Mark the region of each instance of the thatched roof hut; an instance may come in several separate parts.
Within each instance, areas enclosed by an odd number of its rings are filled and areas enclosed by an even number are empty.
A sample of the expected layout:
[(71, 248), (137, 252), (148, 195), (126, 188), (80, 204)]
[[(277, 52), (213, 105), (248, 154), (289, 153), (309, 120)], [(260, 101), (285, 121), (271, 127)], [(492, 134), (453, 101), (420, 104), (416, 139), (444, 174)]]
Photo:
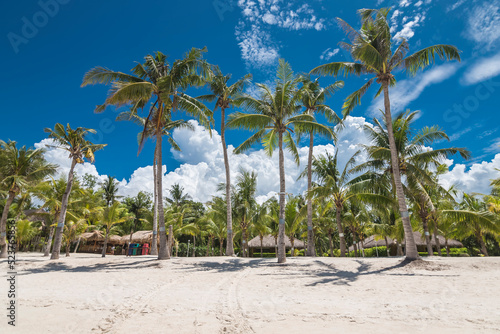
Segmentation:
[[(132, 234), (132, 243), (141, 243), (139, 244), (147, 243), (151, 244), (153, 236), (153, 231), (149, 230), (151, 231), (138, 231)], [(121, 237), (121, 240), (123, 244), (128, 244), (128, 243), (130, 239), (130, 234)]]
[[(274, 248), (276, 245), (276, 239), (271, 235), (267, 235), (263, 237), (262, 244), (262, 248)], [(256, 238), (251, 239), (248, 243), (248, 247), (251, 248), (260, 248), (261, 246), (261, 241), (259, 236), (254, 237)], [(304, 242), (298, 239), (294, 239), (294, 248), (303, 248), (305, 247)], [(288, 236), (285, 236), (285, 246), (286, 248), (290, 248), (292, 247), (290, 239)]]
[[(373, 235), (364, 240), (363, 244), (365, 249), (370, 248), (377, 247), (386, 246), (385, 238), (384, 240), (383, 236), (380, 240), (375, 240), (381, 237)], [(413, 233), (415, 241), (417, 247), (426, 247), (425, 236), (421, 233), (415, 230)], [(448, 246), (451, 248), (462, 248), (463, 244), (456, 240), (448, 239)], [(442, 236), (438, 235), (440, 246), (444, 248), (446, 239)], [(387, 241), (389, 245), (395, 244), (395, 240), (387, 236)], [(431, 242), (432, 246), (436, 246), (436, 241), (433, 234), (431, 236)], [(349, 249), (351, 251), (353, 250), (353, 246), (350, 246)], [(402, 240), (402, 245), (405, 245), (405, 240)]]
[(90, 242), (94, 241), (98, 242), (102, 242), (104, 241), (104, 237), (102, 232), (97, 230), (96, 231), (90, 232), (86, 232), (81, 234), (80, 237), (82, 239), (86, 241), (86, 242)]
[(109, 236), (108, 237), (108, 244), (117, 245), (121, 245), (125, 244), (125, 243), (121, 237), (117, 235), (111, 235)]

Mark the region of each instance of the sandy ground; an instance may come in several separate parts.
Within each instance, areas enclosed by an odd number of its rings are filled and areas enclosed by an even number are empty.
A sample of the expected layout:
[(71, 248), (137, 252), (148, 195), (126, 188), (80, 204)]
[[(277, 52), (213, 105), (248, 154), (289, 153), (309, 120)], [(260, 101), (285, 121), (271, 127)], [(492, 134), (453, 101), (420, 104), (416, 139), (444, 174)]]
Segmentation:
[[(103, 259), (98, 255), (79, 254), (53, 262), (38, 254), (18, 254), (17, 271), (17, 316), (15, 329), (7, 325), (6, 310), (2, 311), (0, 333), (308, 333), (466, 333), (500, 333), (500, 258), (437, 258), (401, 266), (401, 258), (369, 258), (365, 259), (341, 258), (289, 258), (286, 265), (278, 265), (275, 259), (247, 259), (220, 257), (200, 258), (178, 258), (160, 262), (151, 256), (132, 257), (110, 256)], [(7, 305), (7, 280), (3, 278), (0, 282), (0, 294), (3, 306)], [(1, 264), (4, 277), (7, 265), (3, 260)]]

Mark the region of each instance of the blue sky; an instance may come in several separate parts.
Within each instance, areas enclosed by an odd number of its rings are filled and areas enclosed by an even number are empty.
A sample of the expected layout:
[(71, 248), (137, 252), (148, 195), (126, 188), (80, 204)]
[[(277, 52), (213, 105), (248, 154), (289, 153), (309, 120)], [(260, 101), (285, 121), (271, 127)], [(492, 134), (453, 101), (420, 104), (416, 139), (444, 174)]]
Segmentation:
[[(468, 192), (475, 183), (496, 176), (494, 169), (500, 167), (499, 145), (500, 133), (498, 129), (500, 97), (500, 11), (498, 1), (488, 0), (423, 0), (325, 1), (289, 2), (272, 0), (158, 1), (127, 1), (28, 0), (20, 2), (8, 2), (0, 13), (2, 44), (0, 59), (3, 65), (1, 138), (15, 140), (24, 145), (32, 146), (47, 137), (42, 128), (51, 127), (58, 122), (98, 129), (93, 141), (108, 144), (105, 150), (97, 154), (96, 168), (86, 167), (99, 175), (113, 175), (130, 186), (131, 176), (151, 165), (153, 144), (149, 143), (137, 157), (136, 125), (113, 121), (117, 111), (111, 109), (100, 115), (93, 114), (94, 107), (105, 99), (108, 86), (79, 87), (84, 73), (96, 65), (126, 72), (146, 55), (159, 50), (176, 60), (192, 47), (208, 47), (206, 59), (237, 78), (252, 72), (255, 82), (272, 83), (278, 58), (285, 58), (296, 72), (306, 72), (327, 61), (346, 60), (346, 55), (337, 45), (345, 36), (334, 21), (339, 16), (357, 28), (356, 10), (363, 7), (392, 6), (391, 19), (394, 34), (409, 39), (412, 52), (429, 45), (443, 43), (456, 45), (462, 52), (462, 63), (439, 63), (412, 79), (398, 72), (399, 85), (391, 93), (395, 113), (407, 109), (422, 111), (416, 127), (440, 125), (452, 139), (451, 143), (437, 143), (435, 147), (450, 145), (469, 148), (474, 159), (466, 163), (456, 156), (450, 161), (452, 172), (448, 183), (464, 182), (462, 187)], [(212, 154), (204, 143), (192, 140), (201, 133), (187, 134), (178, 132), (177, 136), (185, 152), (174, 155), (164, 146), (164, 161), (167, 172), (179, 170), (170, 174), (170, 184), (176, 180), (186, 185), (197, 177), (198, 186), (185, 187), (199, 193), (202, 183), (219, 181), (218, 171), (200, 173), (218, 164), (203, 158)], [(343, 136), (347, 146), (361, 142), (357, 128), (376, 115), (381, 101), (373, 100), (375, 89), (367, 94), (352, 115), (357, 117), (352, 134), (348, 132)], [(345, 88), (328, 102), (334, 110), (340, 111), (343, 98), (363, 84), (365, 78), (350, 78), (345, 80)], [(249, 135), (246, 131), (228, 131), (228, 144), (236, 146)], [(258, 170), (264, 165), (248, 163), (248, 167)], [(195, 95), (204, 93), (203, 88), (190, 91)], [(321, 78), (326, 86), (333, 78)], [(327, 141), (317, 140), (318, 145), (328, 145)], [(52, 152), (54, 161), (60, 163), (56, 154)], [(261, 195), (268, 194), (268, 189), (261, 189)], [(216, 114), (217, 130), (221, 119)], [(196, 177), (186, 171), (196, 170)]]

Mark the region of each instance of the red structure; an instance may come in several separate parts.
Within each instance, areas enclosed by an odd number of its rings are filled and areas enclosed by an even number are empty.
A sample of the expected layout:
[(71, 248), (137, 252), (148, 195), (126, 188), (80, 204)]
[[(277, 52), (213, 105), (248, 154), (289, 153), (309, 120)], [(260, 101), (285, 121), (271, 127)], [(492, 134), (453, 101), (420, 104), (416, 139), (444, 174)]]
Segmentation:
[(148, 255), (149, 253), (149, 244), (146, 243), (142, 245), (142, 255)]

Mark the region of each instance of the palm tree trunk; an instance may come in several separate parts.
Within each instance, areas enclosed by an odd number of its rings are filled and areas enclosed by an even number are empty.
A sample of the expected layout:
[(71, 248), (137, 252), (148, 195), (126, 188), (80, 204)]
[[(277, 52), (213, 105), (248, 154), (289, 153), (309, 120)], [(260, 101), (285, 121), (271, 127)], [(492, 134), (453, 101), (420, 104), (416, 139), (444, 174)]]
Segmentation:
[(262, 259), (263, 256), (263, 236), (260, 236), (260, 253)]
[(410, 261), (418, 259), (418, 253), (412, 230), (409, 214), (402, 185), (399, 164), (399, 159), (394, 136), (392, 124), (392, 120), (389, 93), (389, 78), (383, 80), (385, 115), (387, 126), (388, 136), (391, 154), (391, 163), (396, 189), (396, 194), (398, 201), (400, 214), (401, 214), (405, 236), (406, 244), (406, 259)]
[(387, 236), (384, 236), (386, 247), (387, 257), (390, 257), (390, 248), (388, 243)]
[(226, 256), (233, 256), (234, 254), (233, 234), (232, 227), (232, 214), (231, 191), (230, 169), (227, 150), (225, 138), (225, 107), (221, 107), (221, 139), (223, 151), (225, 171), (226, 175), (226, 195), (227, 217), (227, 235), (226, 252)]
[(70, 256), (70, 246), (71, 242), (68, 242), (66, 245), (66, 252), (65, 256), (68, 257)]
[(435, 228), (434, 229), (434, 236), (437, 250), (438, 256), (442, 256), (441, 249), (440, 240), (439, 242), (438, 234), (438, 230), (437, 221), (434, 221)]
[(76, 165), (76, 158), (72, 158), (72, 162), (68, 176), (67, 186), (62, 198), (61, 205), (61, 210), (59, 216), (58, 222), (55, 233), (54, 246), (52, 252), (51, 259), (59, 259), (60, 251), (62, 240), (64, 226), (69, 198), (71, 191), (74, 178), (74, 169)]
[(81, 237), (79, 237), (76, 245), (74, 250), (74, 254), (76, 254), (79, 247), (81, 241)]
[(330, 257), (334, 257), (333, 250), (333, 243), (332, 232), (330, 229), (328, 235), (329, 239), (329, 243)]
[(355, 240), (353, 240), (353, 247), (354, 253), (354, 257), (358, 257), (358, 249), (357, 244)]
[(278, 244), (278, 263), (286, 263), (285, 237), (285, 180), (284, 156), (283, 149), (283, 133), (280, 128), (279, 135), (279, 166), (280, 186), (279, 203), (280, 207), (279, 216), (279, 221)]
[(448, 243), (448, 238), (446, 238), (445, 241), (445, 248), (447, 253), (447, 257), (450, 257), (450, 251)]
[(106, 232), (103, 248), (102, 253), (102, 257), (105, 257), (107, 248), (107, 244), (109, 235), (109, 229), (107, 226), (106, 231)]
[[(316, 252), (315, 253), (314, 234), (312, 220), (312, 198), (308, 198), (307, 201), (307, 251), (306, 255), (309, 256), (314, 257)], [(309, 150), (308, 157), (308, 172), (307, 174), (308, 178), (307, 182), (307, 186), (308, 192), (312, 187), (312, 161), (313, 157), (314, 137), (313, 133), (311, 131), (310, 136)]]
[(247, 257), (246, 250), (246, 229), (243, 225), (242, 228), (242, 243), (241, 241), (242, 247), (242, 257)]
[(294, 254), (294, 239), (291, 235), (290, 239), (291, 245), (291, 255), (293, 258)]
[(223, 254), (223, 239), (221, 239), (223, 238), (219, 239), (220, 243), (219, 248), (219, 256), (222, 256)]
[(210, 248), (211, 237), (209, 236), (208, 237), (207, 244), (206, 255), (204, 256), (208, 257), (209, 256)]
[(192, 257), (196, 257), (195, 248), (196, 250), (196, 237), (197, 236), (193, 235), (193, 244), (192, 253)]
[[(55, 230), (55, 226), (52, 226), (50, 227), (49, 236), (46, 247), (45, 246), (44, 256), (49, 256), (51, 250), (53, 237), (54, 237)], [(57, 210), (54, 216), (55, 219), (53, 220), (56, 222), (58, 221), (59, 213)]]
[(431, 242), (430, 238), (430, 234), (428, 228), (427, 216), (427, 212), (421, 212), (421, 216), (426, 242), (428, 254), (428, 256), (433, 256), (433, 251)]
[(172, 254), (173, 240), (173, 225), (169, 225), (168, 243), (168, 246), (169, 254)]
[(481, 253), (485, 256), (489, 256), (484, 240), (482, 233), (480, 231), (476, 231), (476, 237), (480, 245), (481, 251)]
[(403, 256), (403, 253), (401, 244), (399, 240), (396, 240), (397, 246), (397, 255), (399, 256)]
[(341, 221), (341, 213), (342, 207), (336, 206), (336, 219), (339, 236), (340, 244), (341, 257), (345, 257), (346, 253), (346, 244)]
[(157, 207), (158, 196), (156, 183), (157, 175), (157, 167), (156, 154), (156, 150), (158, 150), (158, 147), (155, 147), (155, 155), (153, 167), (154, 181), (154, 192), (153, 215), (153, 235), (151, 247), (151, 255), (158, 255), (158, 209), (157, 211), (158, 205)]
[(8, 255), (7, 249), (6, 236), (7, 220), (10, 207), (15, 197), (15, 192), (9, 190), (9, 194), (5, 205), (2, 214), (0, 225), (0, 248), (1, 246), (0, 258), (7, 258), (7, 253)]
[(160, 128), (156, 135), (157, 142), (156, 143), (157, 147), (155, 152), (157, 165), (156, 168), (157, 205), (157, 212), (159, 227), (160, 243), (160, 247), (158, 256), (158, 260), (163, 260), (170, 259), (170, 255), (169, 250), (167, 246), (167, 242), (165, 225), (163, 205), (162, 184), (162, 143), (162, 133)]

